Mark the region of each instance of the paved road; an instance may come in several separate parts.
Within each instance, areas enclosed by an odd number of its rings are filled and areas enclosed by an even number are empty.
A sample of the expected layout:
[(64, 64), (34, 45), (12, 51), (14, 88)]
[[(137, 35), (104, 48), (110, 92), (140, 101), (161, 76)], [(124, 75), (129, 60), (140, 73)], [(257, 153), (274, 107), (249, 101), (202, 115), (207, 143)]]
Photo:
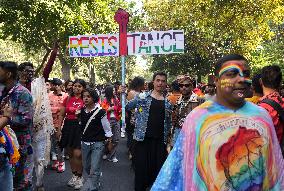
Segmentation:
[[(103, 173), (102, 182), (102, 191), (134, 191), (134, 175), (133, 171), (130, 166), (130, 162), (127, 157), (126, 138), (121, 139), (119, 144), (118, 149), (117, 157), (119, 161), (116, 163), (109, 162), (107, 161), (103, 161), (102, 168)], [(66, 171), (63, 173), (58, 173), (49, 169), (45, 170), (44, 184), (47, 191), (70, 191), (74, 189), (67, 186), (67, 181), (71, 178), (72, 174), (70, 170), (69, 162), (66, 160)]]

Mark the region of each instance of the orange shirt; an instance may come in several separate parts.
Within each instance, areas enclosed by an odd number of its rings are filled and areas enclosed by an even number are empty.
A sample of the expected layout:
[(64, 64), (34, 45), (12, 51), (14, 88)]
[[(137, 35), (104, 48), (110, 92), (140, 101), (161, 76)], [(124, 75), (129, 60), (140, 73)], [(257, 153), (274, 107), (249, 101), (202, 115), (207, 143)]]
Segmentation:
[(60, 93), (62, 94), (57, 95), (52, 92), (51, 91), (48, 95), (49, 97), (51, 108), (51, 109), (53, 120), (54, 127), (56, 128), (60, 127), (59, 120), (58, 121), (59, 117), (59, 113), (61, 106), (62, 108), (63, 100), (65, 100), (68, 96), (68, 94), (64, 92)]
[(178, 99), (180, 98), (181, 94), (182, 93), (173, 93), (167, 97), (171, 104), (174, 105), (175, 105)]

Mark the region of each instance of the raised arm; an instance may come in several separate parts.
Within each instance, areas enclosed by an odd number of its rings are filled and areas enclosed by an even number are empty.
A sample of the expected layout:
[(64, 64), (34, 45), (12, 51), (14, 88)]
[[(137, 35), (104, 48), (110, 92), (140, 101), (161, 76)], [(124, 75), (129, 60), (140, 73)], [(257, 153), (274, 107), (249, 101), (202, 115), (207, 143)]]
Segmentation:
[(46, 81), (47, 81), (52, 70), (52, 68), (56, 58), (58, 49), (58, 44), (59, 43), (55, 42), (54, 46), (48, 61), (43, 71), (43, 76), (45, 80)]

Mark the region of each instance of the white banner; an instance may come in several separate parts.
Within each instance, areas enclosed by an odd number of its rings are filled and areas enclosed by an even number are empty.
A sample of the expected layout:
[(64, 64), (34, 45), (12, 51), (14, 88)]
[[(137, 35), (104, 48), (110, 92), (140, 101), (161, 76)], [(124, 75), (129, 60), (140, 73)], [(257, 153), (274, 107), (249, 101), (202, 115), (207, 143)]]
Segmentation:
[[(128, 33), (127, 37), (128, 55), (164, 54), (179, 53), (184, 53), (184, 32), (181, 30), (171, 30), (169, 31), (160, 31), (144, 32)], [(113, 34), (115, 35), (109, 34), (105, 35), (101, 34), (102, 35), (92, 35), (70, 36), (69, 39), (69, 51), (70, 57), (86, 57), (109, 56), (119, 56), (119, 34)]]
[(69, 39), (69, 53), (70, 57), (87, 57), (108, 56), (119, 56), (119, 37), (116, 33), (116, 35), (106, 34), (108, 35), (90, 35), (74, 36), (70, 36)]
[(184, 53), (184, 34), (182, 30), (172, 30), (170, 31), (159, 31), (145, 32), (129, 33), (128, 36), (128, 55), (135, 55), (156, 54), (163, 54), (180, 53)]

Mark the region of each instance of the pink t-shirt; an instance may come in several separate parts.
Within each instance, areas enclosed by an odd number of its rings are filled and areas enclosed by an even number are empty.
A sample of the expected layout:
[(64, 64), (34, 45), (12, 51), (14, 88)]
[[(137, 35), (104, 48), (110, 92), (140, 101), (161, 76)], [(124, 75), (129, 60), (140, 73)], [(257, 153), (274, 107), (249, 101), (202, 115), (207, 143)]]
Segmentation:
[(51, 109), (53, 120), (54, 127), (56, 128), (60, 127), (59, 118), (59, 113), (60, 109), (63, 105), (63, 101), (68, 97), (68, 94), (64, 92), (60, 93), (62, 94), (57, 95), (52, 92), (51, 91), (48, 95), (49, 97), (51, 108)]
[(75, 96), (71, 97), (67, 97), (63, 102), (63, 106), (65, 106), (66, 118), (69, 119), (76, 119), (75, 111), (76, 113), (76, 111), (81, 109), (84, 105), (83, 100), (79, 97), (80, 98), (76, 98)]

